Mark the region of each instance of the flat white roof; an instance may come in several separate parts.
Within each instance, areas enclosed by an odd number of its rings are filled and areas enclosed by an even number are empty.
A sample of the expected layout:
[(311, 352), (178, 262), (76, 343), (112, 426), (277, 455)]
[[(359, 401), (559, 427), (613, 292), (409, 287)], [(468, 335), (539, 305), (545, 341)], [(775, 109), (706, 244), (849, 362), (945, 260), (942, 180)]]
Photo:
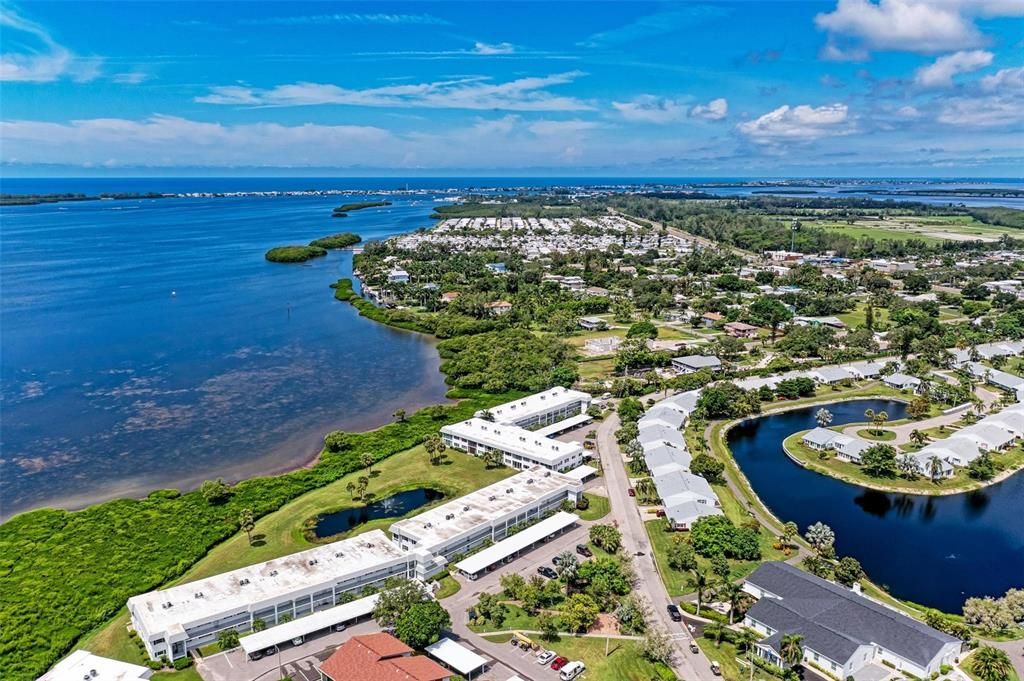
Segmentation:
[(425, 651), (445, 664), (452, 669), (465, 676), (487, 664), (488, 660), (466, 647), (447, 637), (442, 637), (436, 642), (426, 647)]
[(380, 566), (413, 560), (410, 556), (395, 546), (381, 530), (373, 530), (357, 536), (203, 579), (132, 597), (128, 601), (129, 608), (142, 621), (147, 632), (154, 634), (178, 625), (201, 621), (224, 613), (245, 610), (253, 605), (279, 600), (292, 593), (374, 569)]
[(576, 401), (583, 401), (588, 402), (592, 399), (589, 393), (569, 389), (562, 387), (556, 387), (545, 391), (528, 396), (493, 407), (488, 410), (497, 423), (512, 423), (529, 417), (535, 414), (543, 414), (569, 404)]
[(582, 487), (580, 482), (565, 475), (537, 466), (459, 498), (428, 510), (414, 517), (398, 521), (391, 525), (391, 531), (416, 539), (420, 548), (430, 549), (504, 517), (515, 514), (543, 497), (565, 490), (578, 490)]
[(147, 667), (99, 656), (85, 650), (76, 650), (59, 662), (51, 669), (40, 677), (37, 681), (82, 681), (87, 678), (97, 681), (135, 681), (139, 679), (148, 679), (154, 672)]
[(240, 638), (240, 644), (246, 654), (270, 648), (298, 637), (303, 637), (313, 633), (372, 613), (380, 594), (374, 594), (369, 596), (320, 611)]
[(572, 525), (579, 520), (578, 515), (561, 511), (461, 561), (455, 565), (457, 569), (467, 574), (476, 574), (554, 533)]
[(577, 427), (590, 422), (593, 418), (585, 413), (579, 414), (557, 422), (539, 429), (533, 432), (537, 435), (543, 437), (548, 437)]
[(444, 426), (441, 430), (443, 433), (480, 443), (492, 448), (510, 452), (553, 466), (563, 459), (582, 452), (582, 445), (577, 442), (563, 442), (546, 437), (537, 432), (531, 431), (514, 425), (498, 424), (478, 418), (472, 418), (465, 421)]
[(581, 465), (571, 470), (566, 472), (565, 475), (578, 481), (582, 481), (597, 473), (597, 468), (587, 465)]

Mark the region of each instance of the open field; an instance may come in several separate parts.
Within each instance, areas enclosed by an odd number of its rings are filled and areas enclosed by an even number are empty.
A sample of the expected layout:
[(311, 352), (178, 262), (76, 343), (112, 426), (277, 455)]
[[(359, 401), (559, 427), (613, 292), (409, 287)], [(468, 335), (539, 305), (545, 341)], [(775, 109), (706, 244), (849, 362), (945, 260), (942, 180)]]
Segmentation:
[(859, 217), (848, 220), (809, 220), (801, 218), (806, 225), (839, 232), (854, 238), (868, 237), (878, 240), (886, 239), (897, 240), (918, 239), (932, 244), (947, 240), (965, 241), (970, 240), (997, 241), (1002, 235), (1019, 236), (1020, 231), (1012, 228), (984, 224), (965, 214), (955, 216), (889, 216), (882, 220), (866, 217)]

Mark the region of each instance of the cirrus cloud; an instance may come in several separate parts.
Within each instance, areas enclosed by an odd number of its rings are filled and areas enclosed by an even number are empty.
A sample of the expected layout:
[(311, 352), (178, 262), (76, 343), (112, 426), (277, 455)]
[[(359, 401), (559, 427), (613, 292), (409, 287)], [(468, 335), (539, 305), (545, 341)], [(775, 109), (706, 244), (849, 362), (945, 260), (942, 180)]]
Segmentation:
[(644, 94), (627, 101), (613, 101), (612, 105), (626, 121), (662, 124), (673, 122), (686, 117), (688, 107), (683, 101), (675, 99), (648, 94)]
[(208, 94), (195, 99), (197, 103), (261, 107), (275, 107), (325, 105), (346, 105), (350, 106), (479, 110), (500, 109), (514, 111), (579, 111), (593, 109), (591, 105), (573, 97), (556, 95), (549, 91), (549, 87), (570, 83), (585, 74), (578, 70), (539, 77), (525, 77), (496, 84), (485, 77), (471, 77), (425, 83), (393, 85), (363, 89), (350, 89), (331, 84), (301, 82), (264, 89), (241, 86), (220, 86), (211, 88)]

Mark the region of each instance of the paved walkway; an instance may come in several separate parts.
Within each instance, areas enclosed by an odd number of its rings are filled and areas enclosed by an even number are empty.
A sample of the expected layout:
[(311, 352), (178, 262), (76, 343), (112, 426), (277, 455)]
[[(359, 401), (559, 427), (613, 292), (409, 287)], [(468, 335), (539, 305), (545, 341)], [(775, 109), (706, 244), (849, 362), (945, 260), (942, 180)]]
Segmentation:
[[(950, 426), (958, 422), (972, 406), (968, 404), (952, 412), (946, 413), (927, 419), (916, 421), (894, 426), (884, 426), (883, 429), (896, 434), (895, 440), (880, 441), (895, 446), (911, 442), (910, 434), (916, 430), (923, 430), (945, 426)], [(978, 385), (975, 389), (975, 394), (981, 401), (987, 410), (991, 410), (994, 404), (1000, 399), (999, 395)], [(863, 423), (858, 425), (851, 425), (842, 430), (843, 435), (856, 436), (858, 432), (866, 427)]]

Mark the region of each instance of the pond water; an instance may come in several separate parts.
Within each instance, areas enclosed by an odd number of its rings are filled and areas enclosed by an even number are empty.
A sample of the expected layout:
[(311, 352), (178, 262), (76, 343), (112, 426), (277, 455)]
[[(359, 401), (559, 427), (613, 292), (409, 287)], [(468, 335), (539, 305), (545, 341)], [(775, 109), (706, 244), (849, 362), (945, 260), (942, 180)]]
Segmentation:
[(416, 509), (443, 499), (445, 495), (440, 491), (429, 488), (419, 488), (401, 492), (381, 499), (361, 507), (351, 508), (323, 515), (318, 520), (313, 534), (320, 539), (347, 532), (360, 525), (374, 519), (394, 517), (401, 517)]
[(885, 410), (893, 420), (906, 416), (905, 403), (875, 399), (816, 405), (748, 421), (730, 430), (727, 440), (735, 459), (764, 503), (783, 521), (795, 521), (802, 529), (820, 520), (834, 529), (838, 554), (856, 556), (874, 582), (888, 587), (894, 596), (951, 612), (959, 612), (967, 596), (1002, 595), (1009, 587), (1024, 587), (1024, 475), (1018, 474), (1000, 483), (975, 492), (941, 497), (883, 493), (853, 485), (803, 469), (786, 457), (781, 442), (794, 432), (814, 427), (816, 410), (825, 406), (834, 416), (833, 425), (863, 421), (865, 409)]

